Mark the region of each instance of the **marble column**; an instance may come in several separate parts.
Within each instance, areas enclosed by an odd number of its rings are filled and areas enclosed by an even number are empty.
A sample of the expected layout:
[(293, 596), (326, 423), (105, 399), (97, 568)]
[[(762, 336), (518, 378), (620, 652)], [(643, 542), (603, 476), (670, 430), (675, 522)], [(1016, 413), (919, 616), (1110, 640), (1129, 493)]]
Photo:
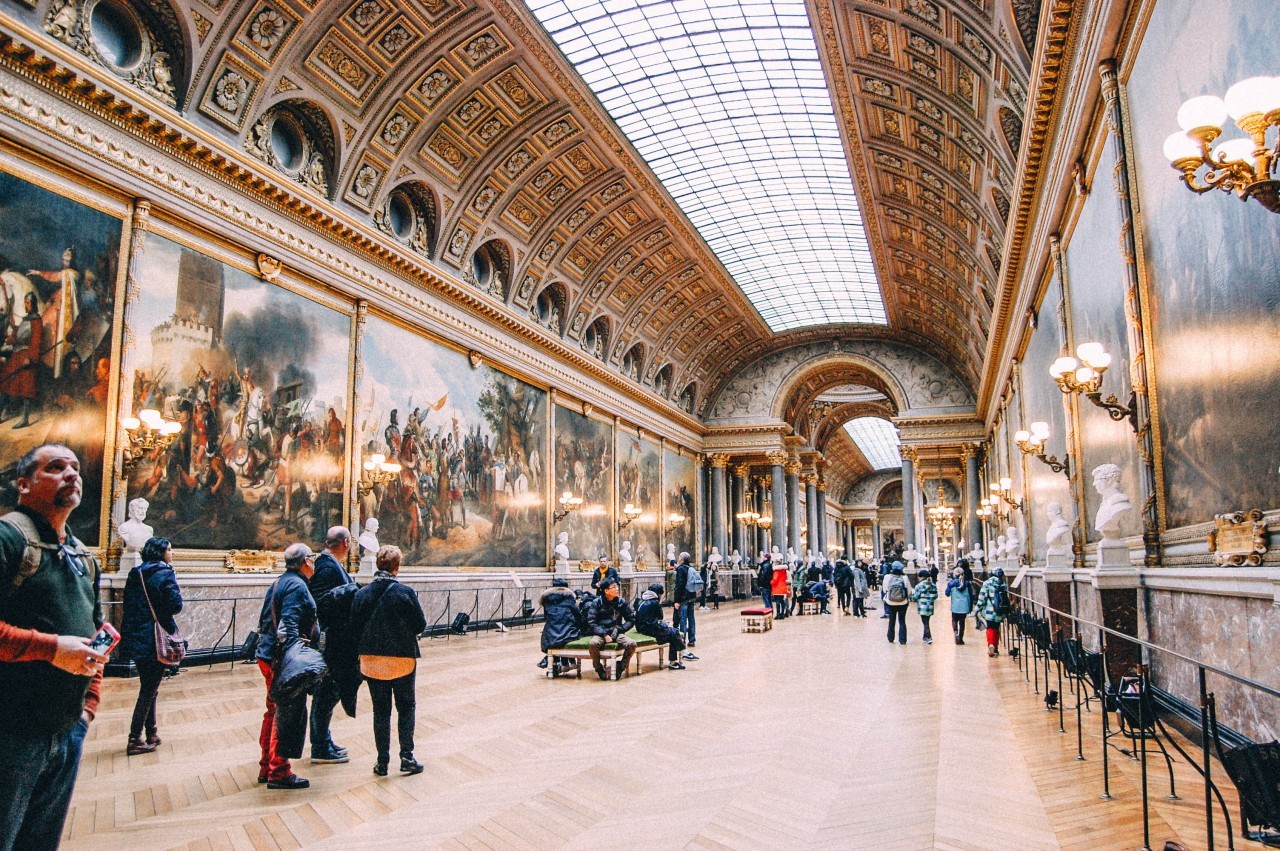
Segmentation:
[(771, 537), (771, 545), (777, 548), (785, 554), (788, 532), (788, 509), (785, 467), (787, 456), (784, 451), (768, 455), (771, 466), (770, 485), (772, 518)]
[(722, 454), (713, 454), (709, 456), (710, 468), (710, 530), (711, 544), (723, 556), (727, 556), (726, 489), (726, 468), (729, 456)]
[(746, 496), (747, 479), (748, 467), (739, 465), (733, 469), (733, 478), (731, 482), (731, 502), (730, 511), (733, 516), (732, 521), (732, 543), (731, 548), (737, 550), (744, 560), (749, 560), (749, 550), (747, 542), (746, 527), (742, 521), (738, 519), (737, 515), (745, 511), (748, 503)]
[[(753, 551), (758, 562), (760, 554), (768, 550), (770, 543), (769, 538), (770, 532), (763, 527), (758, 525), (752, 528), (751, 533), (753, 544)], [(755, 499), (754, 510), (763, 516), (767, 513), (765, 509), (766, 503), (766, 494), (765, 477), (758, 477), (751, 484)]]
[(807, 531), (805, 538), (805, 544), (809, 554), (816, 554), (820, 552), (818, 521), (817, 490), (816, 486), (817, 478), (816, 474), (806, 474), (803, 478), (806, 499)]
[(800, 510), (800, 477), (801, 464), (795, 460), (785, 465), (785, 497), (787, 505), (787, 516), (786, 547), (799, 555), (801, 545), (800, 540), (800, 529), (803, 522)]
[(882, 555), (883, 542), (882, 537), (882, 528), (877, 519), (872, 524), (872, 558)]
[(966, 444), (962, 448), (965, 465), (966, 504), (965, 511), (967, 545), (965, 550), (970, 551), (976, 547), (983, 546), (982, 535), (982, 523), (976, 512), (980, 508), (982, 496), (981, 483), (978, 472), (977, 447)]
[(848, 559), (853, 560), (857, 558), (856, 547), (856, 530), (854, 522), (850, 521), (845, 524), (844, 545), (845, 552)]
[(900, 448), (902, 461), (903, 513), (903, 544), (920, 544), (916, 539), (915, 511), (916, 505), (916, 485), (914, 464), (916, 457), (914, 448), (904, 446)]
[(817, 507), (818, 531), (818, 549), (824, 556), (828, 556), (829, 536), (826, 509), (826, 480), (820, 475), (817, 481), (815, 495)]

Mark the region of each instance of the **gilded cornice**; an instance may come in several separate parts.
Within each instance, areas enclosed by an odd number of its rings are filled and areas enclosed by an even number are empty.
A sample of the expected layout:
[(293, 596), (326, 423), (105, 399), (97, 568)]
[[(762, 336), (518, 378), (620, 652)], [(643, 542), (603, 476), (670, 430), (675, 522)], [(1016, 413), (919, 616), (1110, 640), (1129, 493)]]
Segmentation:
[(1033, 89), (1030, 95), (1031, 107), (1023, 142), (1023, 153), (1017, 179), (1017, 194), (1013, 218), (1007, 231), (1001, 269), (1001, 286), (987, 346), (977, 405), (982, 418), (987, 419), (998, 399), (998, 383), (1008, 349), (1019, 341), (1010, 338), (1018, 329), (1021, 318), (1015, 311), (1017, 289), (1028, 247), (1027, 240), (1029, 227), (1036, 213), (1036, 201), (1041, 196), (1051, 142), (1061, 118), (1059, 107), (1066, 94), (1061, 82), (1067, 68), (1074, 39), (1074, 26), (1083, 5), (1066, 0), (1050, 0), (1041, 18), (1041, 48), (1032, 71)]
[[(52, 45), (48, 56), (0, 31), (0, 66), (17, 78), (31, 82), (67, 104), (146, 144), (159, 155), (154, 159), (59, 114), (0, 80), (0, 108), (16, 119), (146, 183), (193, 203), (219, 218), (245, 228), (381, 295), (384, 308), (394, 312), (408, 305), (421, 315), (440, 319), (500, 352), (510, 345), (490, 329), (495, 328), (546, 351), (561, 363), (560, 379), (587, 392), (591, 385), (580, 377), (587, 376), (621, 396), (662, 414), (646, 427), (661, 428), (663, 419), (698, 436), (706, 431), (699, 420), (631, 382), (557, 338), (512, 316), (501, 303), (421, 262), (331, 206), (323, 206), (244, 161), (244, 157), (168, 111), (153, 112), (120, 96), (91, 68), (79, 68), (79, 60)], [(395, 283), (378, 277), (321, 244), (315, 244), (252, 208), (256, 204), (309, 230), (395, 275)], [(193, 183), (172, 169), (173, 161), (234, 190), (253, 203), (242, 205), (232, 196)], [(464, 309), (466, 318), (441, 311), (408, 286), (408, 280)], [(470, 316), (484, 321), (485, 325), (469, 321)]]

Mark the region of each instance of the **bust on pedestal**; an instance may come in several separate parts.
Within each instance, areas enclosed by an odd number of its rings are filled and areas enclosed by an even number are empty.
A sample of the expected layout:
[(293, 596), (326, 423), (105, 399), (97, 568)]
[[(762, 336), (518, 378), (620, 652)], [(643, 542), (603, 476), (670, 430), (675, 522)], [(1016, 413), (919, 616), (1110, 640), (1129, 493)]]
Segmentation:
[(1020, 536), (1016, 527), (1012, 525), (1006, 526), (1005, 545), (1005, 550), (1004, 554), (1006, 562), (1006, 570), (1015, 570), (1020, 563), (1022, 549)]
[(557, 536), (557, 540), (554, 550), (554, 569), (557, 574), (567, 574), (569, 571), (569, 561), (570, 557), (568, 545), (568, 532), (560, 532)]
[(799, 560), (794, 548), (788, 546), (786, 557), (787, 563), (793, 567), (799, 564)]
[(357, 540), (360, 548), (360, 554), (358, 575), (362, 577), (372, 577), (376, 571), (376, 556), (380, 546), (377, 536), (380, 521), (371, 517), (366, 521), (364, 529)]
[(1050, 524), (1045, 536), (1046, 550), (1046, 569), (1058, 569), (1071, 567), (1072, 523), (1066, 519), (1060, 501), (1051, 501), (1047, 507), (1047, 514)]
[(1102, 498), (1095, 520), (1095, 529), (1102, 535), (1098, 547), (1098, 567), (1130, 567), (1127, 547), (1121, 535), (1120, 527), (1123, 516), (1133, 508), (1129, 496), (1119, 489), (1120, 471), (1116, 464), (1103, 464), (1093, 469), (1093, 482), (1095, 489)]
[(908, 543), (901, 557), (905, 567), (911, 568), (916, 566), (917, 561), (922, 559), (922, 554), (916, 550), (913, 543)]
[(668, 543), (666, 549), (666, 560), (668, 565), (673, 565), (677, 562), (675, 543)]
[(635, 565), (631, 551), (631, 542), (628, 540), (622, 540), (619, 545), (619, 572), (624, 575), (633, 573), (635, 569)]
[(149, 501), (140, 497), (129, 501), (127, 509), (128, 519), (119, 526), (117, 530), (124, 544), (120, 565), (121, 571), (127, 571), (141, 564), (140, 550), (147, 540), (153, 536), (154, 528), (144, 522), (149, 508)]
[(710, 569), (719, 569), (723, 564), (724, 560), (717, 547), (713, 546), (711, 552), (706, 561), (706, 566)]
[(741, 554), (737, 549), (734, 549), (731, 554), (729, 561), (730, 569), (736, 571), (740, 569), (743, 561)]

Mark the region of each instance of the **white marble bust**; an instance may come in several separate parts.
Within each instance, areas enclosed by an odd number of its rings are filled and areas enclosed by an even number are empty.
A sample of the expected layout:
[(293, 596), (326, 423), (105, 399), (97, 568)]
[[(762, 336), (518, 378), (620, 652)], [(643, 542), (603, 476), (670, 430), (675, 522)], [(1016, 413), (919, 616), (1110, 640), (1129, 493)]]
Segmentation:
[(1116, 464), (1102, 464), (1093, 470), (1093, 483), (1096, 491), (1101, 497), (1101, 503), (1095, 518), (1095, 529), (1101, 534), (1100, 549), (1124, 548), (1120, 528), (1123, 516), (1132, 509), (1132, 504), (1127, 494), (1119, 489), (1120, 471)]
[(666, 560), (668, 564), (670, 564), (676, 561), (676, 551), (674, 543), (668, 543), (666, 550)]
[(1057, 501), (1051, 501), (1047, 507), (1047, 515), (1050, 523), (1045, 538), (1047, 557), (1068, 555), (1071, 551), (1072, 538), (1071, 531), (1071, 522), (1064, 516), (1061, 503)]
[(722, 565), (724, 560), (717, 547), (713, 546), (710, 555), (707, 557), (706, 564), (708, 568), (718, 568)]
[(568, 532), (561, 532), (557, 535), (556, 544), (554, 548), (555, 566), (557, 571), (568, 571), (570, 555), (568, 544)]
[(619, 566), (620, 572), (627, 572), (634, 571), (634, 560), (631, 551), (631, 542), (628, 540), (622, 540), (619, 545)]
[(357, 540), (360, 548), (359, 575), (365, 577), (372, 577), (376, 571), (376, 556), (380, 546), (377, 536), (379, 521), (375, 518), (370, 517), (366, 521), (364, 528)]
[(992, 558), (996, 560), (1004, 558), (1006, 554), (1006, 535), (999, 535), (995, 546), (992, 552)]
[(729, 558), (729, 563), (732, 570), (738, 570), (741, 566), (743, 560), (740, 552), (736, 549), (734, 549)]
[(1021, 554), (1022, 547), (1019, 532), (1015, 526), (1011, 525), (1006, 527), (1005, 544), (1005, 550), (1004, 554), (1006, 558), (1018, 558)]
[(121, 561), (121, 570), (128, 570), (141, 564), (140, 550), (154, 533), (153, 527), (144, 522), (149, 508), (149, 501), (140, 497), (129, 501), (127, 509), (128, 519), (119, 525), (118, 532), (124, 545)]
[(921, 554), (916, 550), (913, 543), (908, 543), (902, 554), (902, 559), (905, 566), (913, 566), (921, 558)]

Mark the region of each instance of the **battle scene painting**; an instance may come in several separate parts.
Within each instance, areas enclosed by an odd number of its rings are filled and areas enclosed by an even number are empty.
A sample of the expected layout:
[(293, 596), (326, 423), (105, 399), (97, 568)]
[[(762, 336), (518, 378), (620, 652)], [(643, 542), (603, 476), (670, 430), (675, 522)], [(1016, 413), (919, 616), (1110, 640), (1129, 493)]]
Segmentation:
[(624, 540), (630, 540), (632, 556), (638, 568), (654, 569), (661, 564), (659, 519), (661, 515), (661, 458), (658, 444), (620, 430), (616, 433), (616, 445), (619, 492), (617, 498), (618, 523), (625, 522), (622, 509), (628, 502), (643, 512), (624, 529), (618, 533), (619, 547)]
[[(694, 553), (694, 530), (696, 521), (697, 487), (697, 468), (692, 458), (667, 449), (664, 455), (664, 488), (665, 500), (663, 518), (667, 529), (666, 538), (667, 544), (674, 544), (674, 551), (677, 555), (682, 551)], [(680, 514), (685, 520), (673, 527), (667, 520), (673, 514)], [(668, 546), (668, 554), (672, 548)]]
[(112, 372), (111, 353), (115, 288), (123, 221), (7, 174), (0, 175), (0, 278), (3, 282), (0, 301), (0, 452), (8, 465), (0, 474), (0, 514), (11, 510), (17, 499), (14, 461), (42, 442), (63, 442), (78, 455), (83, 477), (82, 501), (69, 520), (73, 532), (89, 545), (99, 545), (107, 400)]
[(554, 524), (553, 533), (568, 532), (571, 560), (596, 559), (603, 555), (611, 557), (611, 536), (613, 529), (613, 430), (611, 426), (570, 409), (556, 405), (554, 426), (555, 454), (555, 493), (558, 498), (567, 491), (584, 500), (582, 506)]
[(401, 468), (390, 481), (360, 490), (359, 515), (361, 527), (371, 517), (379, 520), (378, 542), (400, 546), (406, 566), (511, 568), (547, 565), (544, 459), (547, 436), (547, 393), (485, 364), (473, 367), (466, 356), (380, 318), (370, 316), (363, 333), (357, 419), (361, 464), (377, 452)]
[(125, 362), (132, 365), (132, 414), (151, 408), (182, 426), (170, 449), (145, 459), (130, 473), (128, 497), (145, 497), (151, 504), (147, 522), (178, 547), (208, 549), (281, 549), (299, 539), (316, 546), (329, 526), (342, 522), (348, 368), (351, 322), (348, 316), (153, 233), (138, 260), (137, 276), (141, 291), (129, 317), (134, 342)]

